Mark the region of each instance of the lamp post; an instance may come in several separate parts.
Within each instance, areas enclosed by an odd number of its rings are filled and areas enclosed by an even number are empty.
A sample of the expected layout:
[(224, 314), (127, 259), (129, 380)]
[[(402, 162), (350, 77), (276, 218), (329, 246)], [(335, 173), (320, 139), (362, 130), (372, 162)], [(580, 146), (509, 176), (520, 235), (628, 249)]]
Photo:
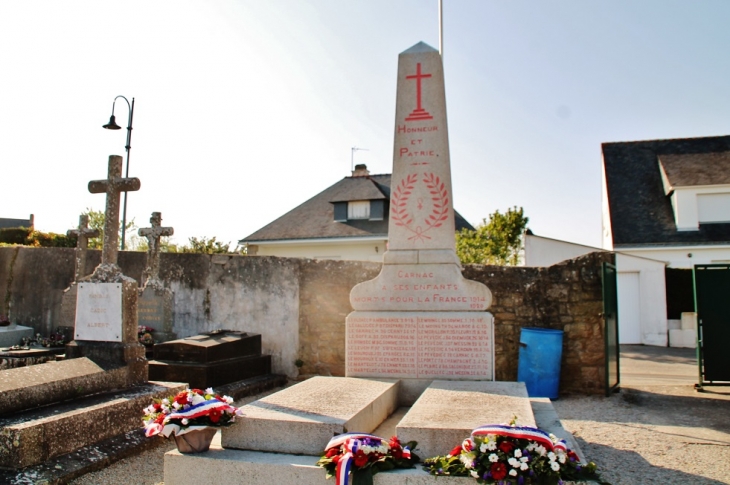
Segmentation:
[[(122, 128), (116, 124), (114, 113), (115, 104), (117, 99), (120, 98), (124, 99), (128, 106), (129, 110), (127, 132), (126, 146), (125, 146), (127, 158), (126, 163), (125, 178), (129, 178), (129, 163), (131, 144), (132, 124), (134, 108), (134, 98), (132, 99), (131, 106), (126, 97), (120, 95), (115, 97), (113, 103), (112, 114), (108, 123), (102, 126), (103, 128), (113, 130), (118, 130)], [(121, 234), (121, 250), (125, 249), (126, 216), (127, 204), (127, 191), (124, 192), (123, 208)]]

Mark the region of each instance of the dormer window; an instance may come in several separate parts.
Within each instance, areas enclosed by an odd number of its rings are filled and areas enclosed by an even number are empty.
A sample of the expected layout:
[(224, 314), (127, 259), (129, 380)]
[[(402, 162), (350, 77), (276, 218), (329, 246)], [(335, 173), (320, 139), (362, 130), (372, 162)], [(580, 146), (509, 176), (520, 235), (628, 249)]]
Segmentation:
[(701, 224), (730, 222), (730, 152), (712, 152), (710, 153), (676, 154), (662, 154), (658, 156), (659, 168), (665, 193), (671, 201), (677, 231), (698, 231)]
[(366, 220), (370, 218), (370, 201), (351, 201), (347, 203), (347, 219), (349, 220), (362, 219)]

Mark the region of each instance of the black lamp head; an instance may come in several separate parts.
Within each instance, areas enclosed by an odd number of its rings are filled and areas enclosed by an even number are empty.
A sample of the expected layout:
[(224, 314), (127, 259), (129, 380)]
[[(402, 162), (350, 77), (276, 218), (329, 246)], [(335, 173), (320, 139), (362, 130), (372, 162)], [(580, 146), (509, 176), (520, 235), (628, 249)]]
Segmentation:
[(104, 125), (103, 124), (103, 128), (113, 130), (118, 130), (122, 128), (116, 124), (114, 115), (111, 115), (110, 119), (108, 124)]

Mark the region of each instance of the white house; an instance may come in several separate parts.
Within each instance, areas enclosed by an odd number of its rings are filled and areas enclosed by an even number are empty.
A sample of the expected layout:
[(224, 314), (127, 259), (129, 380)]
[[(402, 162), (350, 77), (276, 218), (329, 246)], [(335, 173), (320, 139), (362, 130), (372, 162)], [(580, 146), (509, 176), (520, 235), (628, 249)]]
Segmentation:
[[(663, 346), (667, 346), (667, 311), (665, 285), (665, 262), (618, 252), (615, 257), (618, 276), (619, 324), (619, 344), (641, 344)], [(549, 266), (559, 262), (603, 249), (543, 237), (528, 233), (524, 238), (524, 266)]]
[[(356, 165), (352, 175), (341, 180), (287, 213), (252, 234), (240, 240), (238, 244), (246, 244), (249, 255), (291, 257), (321, 259), (354, 260), (382, 262), (388, 238), (388, 223), (391, 174), (371, 175), (365, 165)], [(458, 212), (454, 211), (456, 230), (463, 228), (474, 229)]]

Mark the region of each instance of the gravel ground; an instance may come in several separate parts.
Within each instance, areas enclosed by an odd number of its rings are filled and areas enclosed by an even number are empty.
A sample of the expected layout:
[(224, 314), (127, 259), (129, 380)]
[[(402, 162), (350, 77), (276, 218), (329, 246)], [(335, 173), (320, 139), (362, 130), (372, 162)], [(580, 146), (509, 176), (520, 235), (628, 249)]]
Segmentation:
[[(696, 393), (692, 387), (694, 369), (690, 351), (666, 357), (627, 352), (622, 347), (622, 391), (608, 398), (575, 396), (561, 397), (554, 405), (564, 427), (574, 434), (587, 458), (597, 463), (603, 479), (614, 485), (730, 484), (730, 388), (713, 388), (704, 393)], [(72, 482), (77, 485), (115, 485), (125, 483), (139, 485), (164, 485), (163, 465), (165, 452), (175, 448), (172, 442), (160, 440), (160, 446), (134, 457), (123, 460), (101, 471), (88, 474)], [(274, 390), (236, 402), (241, 405), (263, 397)], [(661, 366), (661, 362), (671, 365), (671, 369)], [(683, 381), (678, 378), (687, 373)]]

